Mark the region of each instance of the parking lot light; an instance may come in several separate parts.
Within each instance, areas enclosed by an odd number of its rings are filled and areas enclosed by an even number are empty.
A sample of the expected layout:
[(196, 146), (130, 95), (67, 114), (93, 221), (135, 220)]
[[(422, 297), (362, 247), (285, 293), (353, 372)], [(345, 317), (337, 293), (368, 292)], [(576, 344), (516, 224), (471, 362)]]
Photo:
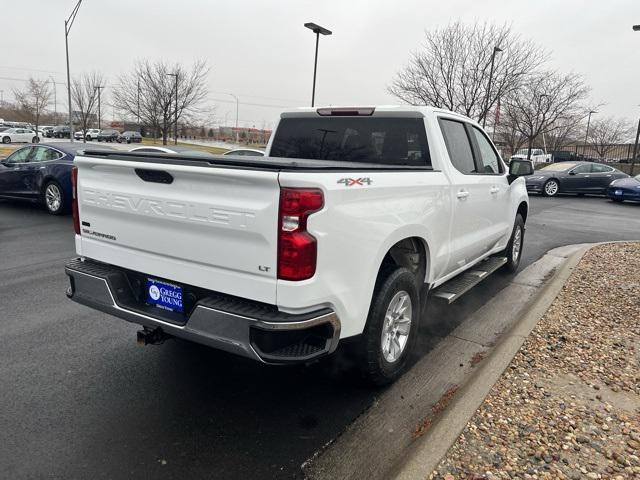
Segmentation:
[(71, 92), (71, 86), (69, 62), (68, 39), (69, 33), (73, 24), (78, 11), (81, 4), (83, 0), (78, 0), (68, 19), (65, 20), (65, 37), (66, 59), (67, 79), (68, 101), (68, 108), (70, 132), (70, 142), (74, 142), (74, 133), (72, 113)]
[(106, 87), (102, 86), (95, 86), (93, 91), (97, 90), (98, 92), (98, 129), (101, 129), (101, 90)]
[[(492, 84), (495, 60), (496, 54), (503, 51), (503, 49), (497, 46), (494, 46), (491, 58), (491, 64), (487, 90), (485, 105), (485, 113), (483, 119), (483, 130), (486, 125), (486, 118), (488, 113), (489, 105), (489, 97), (491, 89)], [(495, 125), (494, 128), (495, 131)]]
[(591, 115), (599, 112), (595, 111), (589, 111), (588, 116), (588, 121), (585, 135), (585, 139), (584, 144), (585, 142), (585, 149), (588, 141), (588, 134), (589, 132)]
[(308, 22), (303, 25), (313, 31), (316, 35), (315, 57), (314, 64), (313, 82), (312, 93), (312, 98), (311, 105), (313, 108), (315, 101), (315, 94), (316, 78), (317, 66), (318, 52), (319, 38), (320, 34), (325, 35), (331, 35), (332, 31), (329, 30), (314, 23)]

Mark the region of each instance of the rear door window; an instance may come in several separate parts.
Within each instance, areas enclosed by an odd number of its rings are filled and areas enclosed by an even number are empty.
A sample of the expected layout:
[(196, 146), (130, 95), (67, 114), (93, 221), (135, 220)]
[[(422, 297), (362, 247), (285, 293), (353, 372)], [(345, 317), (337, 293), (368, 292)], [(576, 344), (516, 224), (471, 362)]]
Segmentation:
[(467, 132), (466, 128), (463, 122), (442, 118), (439, 121), (451, 162), (458, 171), (465, 174), (477, 173), (476, 166), (474, 160), (472, 148)]
[(478, 149), (480, 163), (479, 167), (480, 173), (489, 174), (499, 174), (503, 173), (502, 165), (498, 156), (485, 134), (476, 127), (472, 125), (471, 129)]
[(423, 118), (367, 117), (350, 118), (342, 117), (312, 118), (285, 118), (281, 120), (276, 131), (270, 154), (273, 157), (327, 160), (426, 167), (431, 163)]
[(31, 162), (38, 162), (54, 160), (60, 158), (62, 155), (57, 151), (47, 147), (39, 146), (37, 147), (34, 147), (34, 153), (31, 158)]
[(586, 163), (588, 164), (583, 164), (579, 165), (575, 168), (573, 170), (574, 173), (579, 174), (591, 173), (591, 164)]

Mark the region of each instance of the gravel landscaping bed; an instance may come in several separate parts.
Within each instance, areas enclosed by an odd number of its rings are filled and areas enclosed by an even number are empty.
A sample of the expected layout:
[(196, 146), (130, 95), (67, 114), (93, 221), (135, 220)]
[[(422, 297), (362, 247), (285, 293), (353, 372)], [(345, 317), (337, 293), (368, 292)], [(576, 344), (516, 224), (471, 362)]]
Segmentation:
[(587, 252), (552, 305), (540, 321), (443, 460), (429, 478), (446, 480), (518, 478), (535, 479), (640, 479), (640, 243), (600, 245)]

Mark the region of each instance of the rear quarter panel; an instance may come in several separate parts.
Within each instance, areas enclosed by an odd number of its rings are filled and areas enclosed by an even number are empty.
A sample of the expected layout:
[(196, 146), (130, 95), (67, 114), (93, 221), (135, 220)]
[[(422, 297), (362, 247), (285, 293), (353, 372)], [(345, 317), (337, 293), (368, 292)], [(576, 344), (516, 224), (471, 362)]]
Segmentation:
[[(417, 237), (423, 240), (429, 256), (427, 276), (444, 269), (448, 254), (451, 213), (449, 184), (443, 173), (438, 171), (340, 171), (336, 172), (282, 172), (279, 178), (281, 187), (303, 187), (322, 188), (326, 202), (323, 209), (309, 217), (308, 230), (318, 240), (318, 256), (316, 273), (311, 279), (301, 282), (277, 281), (277, 303), (281, 310), (292, 312), (303, 311), (311, 306), (327, 306), (334, 309), (342, 322), (341, 338), (361, 333), (365, 324), (378, 272), (384, 256), (393, 245), (404, 238)], [(344, 178), (368, 178), (372, 182), (348, 186), (339, 181)]]

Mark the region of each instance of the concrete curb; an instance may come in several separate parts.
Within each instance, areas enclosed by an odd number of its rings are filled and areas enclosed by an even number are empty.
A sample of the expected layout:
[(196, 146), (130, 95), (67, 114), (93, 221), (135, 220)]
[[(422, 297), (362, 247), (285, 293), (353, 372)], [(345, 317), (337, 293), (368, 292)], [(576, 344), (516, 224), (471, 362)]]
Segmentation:
[[(411, 479), (427, 477), (446, 453), (522, 344), (528, 334), (553, 301), (585, 251), (596, 244), (577, 244), (553, 249), (517, 274), (508, 284), (487, 302), (476, 302), (478, 308), (444, 337), (390, 388), (381, 392), (369, 409), (359, 417), (339, 436), (302, 465), (305, 478), (312, 480), (352, 479), (385, 480), (389, 478)], [(438, 313), (446, 316), (446, 310)]]
[(525, 340), (560, 292), (576, 266), (588, 250), (600, 244), (584, 244), (568, 246), (552, 250), (546, 254), (566, 258), (533, 300), (528, 305), (526, 313), (511, 327), (510, 331), (502, 335), (500, 341), (482, 364), (475, 375), (463, 386), (452, 401), (432, 425), (430, 431), (415, 442), (402, 460), (397, 464), (392, 476), (398, 480), (407, 480), (428, 477), (448, 451), (512, 360), (521, 347)]

